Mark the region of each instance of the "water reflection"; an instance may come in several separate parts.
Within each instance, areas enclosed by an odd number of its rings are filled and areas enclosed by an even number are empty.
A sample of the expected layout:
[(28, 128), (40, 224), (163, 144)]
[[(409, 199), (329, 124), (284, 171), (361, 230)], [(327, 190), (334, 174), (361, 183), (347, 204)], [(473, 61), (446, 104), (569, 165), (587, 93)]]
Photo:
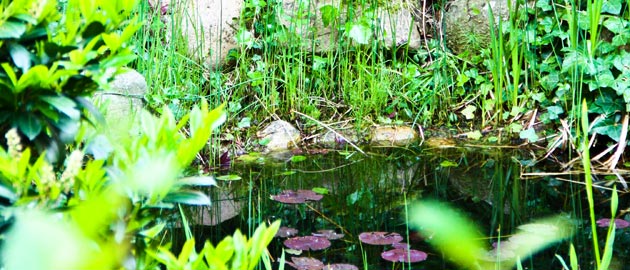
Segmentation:
[[(326, 250), (307, 252), (299, 256), (311, 256), (327, 263), (349, 263), (369, 269), (402, 269), (400, 262), (396, 265), (381, 259), (380, 255), (387, 247), (361, 245), (357, 238), (360, 233), (372, 231), (397, 232), (414, 248), (429, 253), (427, 261), (406, 265), (404, 269), (457, 269), (435, 251), (431, 249), (419, 234), (408, 230), (404, 216), (408, 202), (429, 198), (448, 201), (467, 213), (490, 238), (486, 241), (489, 247), (499, 237), (507, 237), (516, 227), (532, 219), (562, 212), (582, 218), (582, 198), (580, 185), (555, 180), (550, 178), (523, 179), (520, 174), (537, 169), (523, 167), (523, 161), (528, 157), (527, 153), (514, 150), (500, 150), (496, 148), (465, 147), (441, 149), (412, 148), (408, 149), (372, 149), (367, 156), (342, 151), (308, 157), (301, 162), (291, 162), (289, 158), (276, 162), (269, 161), (246, 163), (235, 162), (229, 172), (239, 174), (243, 180), (220, 183), (220, 187), (209, 190), (214, 202), (213, 207), (189, 209), (195, 221), (194, 232), (198, 237), (216, 242), (236, 229), (251, 233), (258, 223), (281, 219), (283, 225), (299, 230), (299, 235), (308, 235), (319, 230), (332, 230), (346, 234), (343, 239), (332, 241), (332, 246)], [(302, 204), (283, 204), (270, 199), (271, 195), (279, 194), (284, 190), (314, 190), (325, 194), (321, 201)], [(550, 264), (560, 267), (553, 253), (558, 253), (567, 258), (568, 244), (562, 243), (550, 251), (535, 255), (535, 260), (526, 261), (524, 266), (548, 270)], [(587, 241), (580, 236), (572, 241), (584, 254), (583, 259), (585, 266), (590, 259)], [(275, 239), (270, 248), (271, 255), (278, 258), (282, 251), (282, 239)]]

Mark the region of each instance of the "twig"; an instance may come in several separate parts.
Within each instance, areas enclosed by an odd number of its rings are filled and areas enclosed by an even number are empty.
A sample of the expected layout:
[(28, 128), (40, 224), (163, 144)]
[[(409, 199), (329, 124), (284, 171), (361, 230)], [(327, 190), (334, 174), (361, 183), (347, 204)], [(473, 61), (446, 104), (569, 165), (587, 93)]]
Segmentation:
[(292, 110), (292, 113), (295, 113), (301, 116), (308, 118), (308, 119), (313, 121), (327, 129), (332, 132), (337, 136), (338, 136), (343, 139), (350, 145), (354, 148), (359, 152), (366, 156), (367, 156), (367, 154), (357, 146), (345, 137), (339, 133), (337, 132), (329, 126), (320, 121), (317, 120), (309, 116), (294, 110)]

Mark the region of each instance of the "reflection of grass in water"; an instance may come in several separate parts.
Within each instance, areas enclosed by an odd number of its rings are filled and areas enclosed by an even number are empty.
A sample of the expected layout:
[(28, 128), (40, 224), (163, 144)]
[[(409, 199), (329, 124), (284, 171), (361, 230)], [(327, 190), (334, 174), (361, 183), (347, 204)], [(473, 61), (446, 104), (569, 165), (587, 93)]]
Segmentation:
[(448, 205), (434, 201), (423, 201), (410, 207), (411, 215), (407, 216), (410, 225), (422, 231), (430, 244), (445, 254), (449, 259), (462, 266), (471, 269), (511, 269), (515, 264), (552, 244), (573, 235), (573, 227), (567, 219), (559, 216), (538, 220), (532, 223), (520, 226), (519, 231), (501, 244), (495, 249), (487, 252), (481, 239), (484, 238), (472, 221)]

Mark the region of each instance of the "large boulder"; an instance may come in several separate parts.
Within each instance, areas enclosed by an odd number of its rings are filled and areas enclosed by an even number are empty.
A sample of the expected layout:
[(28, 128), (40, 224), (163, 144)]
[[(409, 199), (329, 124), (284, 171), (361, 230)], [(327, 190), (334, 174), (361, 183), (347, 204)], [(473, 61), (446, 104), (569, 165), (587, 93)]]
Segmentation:
[(110, 88), (95, 93), (94, 99), (96, 103), (103, 107), (102, 111), (105, 113), (105, 118), (110, 125), (118, 125), (121, 123), (132, 121), (136, 114), (140, 112), (144, 105), (144, 97), (147, 91), (147, 83), (143, 75), (134, 70), (130, 69), (127, 72), (116, 75), (110, 84)]
[[(229, 51), (239, 47), (235, 40), (235, 37), (239, 28), (239, 19), (245, 1), (229, 0), (149, 0), (152, 7), (161, 9), (163, 14), (162, 19), (166, 21), (167, 28), (175, 25), (181, 28), (181, 32), (187, 41), (188, 47), (188, 53), (195, 58), (203, 60), (209, 67), (214, 68), (223, 63)], [(170, 18), (178, 20), (171, 23)], [(171, 33), (171, 29), (167, 29), (167, 33)]]
[(301, 139), (300, 132), (293, 126), (289, 123), (283, 120), (277, 120), (272, 122), (262, 130), (257, 133), (258, 138), (262, 141), (266, 141), (265, 148), (266, 151), (276, 152), (279, 151), (283, 151), (288, 149), (297, 147)]
[[(376, 38), (388, 48), (408, 44), (411, 49), (417, 49), (421, 47), (422, 33), (418, 30), (422, 28), (419, 21), (414, 19), (416, 7), (408, 5), (413, 1), (394, 1), (386, 3), (381, 7), (368, 15), (369, 6), (348, 8), (347, 4), (341, 4), (339, 0), (315, 0), (307, 1), (283, 0), (280, 19), (285, 27), (296, 32), (302, 38), (302, 45), (310, 49), (315, 43), (315, 51), (320, 52), (330, 51), (334, 49), (339, 39), (337, 28), (349, 21), (354, 22), (364, 14), (375, 34), (372, 38)], [(325, 10), (337, 10), (338, 16), (332, 18), (332, 23), (325, 25), (323, 19)], [(349, 10), (353, 11), (349, 19)]]
[(506, 1), (500, 0), (452, 0), (449, 5), (444, 15), (445, 34), (448, 47), (456, 54), (468, 51), (474, 55), (478, 54), (480, 49), (487, 48), (490, 46), (492, 38), (490, 31), (490, 25), (488, 9), (489, 4), (495, 18), (495, 24), (500, 19), (507, 20), (509, 15), (509, 10)]

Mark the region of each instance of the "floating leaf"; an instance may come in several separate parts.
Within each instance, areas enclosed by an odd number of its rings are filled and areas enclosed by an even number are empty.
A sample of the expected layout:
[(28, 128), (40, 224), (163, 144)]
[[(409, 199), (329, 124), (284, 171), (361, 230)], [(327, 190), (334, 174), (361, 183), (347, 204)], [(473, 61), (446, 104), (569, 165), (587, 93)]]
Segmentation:
[(239, 176), (234, 174), (228, 174), (230, 175), (225, 175), (217, 176), (216, 178), (217, 180), (226, 181), (237, 181), (243, 179)]
[(324, 195), (329, 194), (329, 190), (327, 188), (319, 187), (315, 187), (311, 190), (314, 192), (318, 194), (320, 194)]
[(359, 268), (353, 265), (349, 264), (332, 264), (324, 266), (323, 270), (359, 270)]
[(378, 232), (364, 232), (359, 235), (359, 240), (364, 243), (372, 245), (391, 245), (394, 243), (400, 242), (404, 239), (398, 233)]
[(296, 237), (287, 239), (283, 242), (286, 247), (297, 250), (320, 250), (328, 248), (331, 244), (329, 240), (323, 237), (311, 236), (304, 236), (300, 237)]
[[(617, 229), (621, 229), (626, 228), (630, 226), (630, 222), (627, 221), (622, 219), (614, 219), (615, 227)], [(607, 218), (603, 218), (596, 221), (598, 227), (609, 227), (611, 222), (611, 220)]]
[(271, 199), (279, 202), (291, 204), (295, 204), (304, 203), (308, 200), (311, 201), (318, 201), (322, 199), (323, 195), (318, 194), (310, 190), (300, 190), (296, 191), (290, 190), (283, 190), (280, 194), (271, 196)]
[(426, 260), (427, 256), (425, 252), (420, 251), (411, 249), (395, 249), (389, 250), (381, 253), (381, 257), (387, 261), (396, 262), (417, 262)]
[(293, 257), (291, 258), (292, 262), (287, 262), (287, 265), (288, 264), (294, 268), (300, 270), (318, 270), (322, 269), (325, 265), (319, 260), (314, 258), (306, 257)]
[(285, 226), (283, 226), (279, 228), (275, 236), (276, 237), (284, 238), (291, 237), (297, 235), (298, 231), (298, 230), (294, 228), (290, 228)]
[(342, 234), (339, 234), (333, 230), (319, 230), (315, 233), (312, 233), (313, 236), (322, 237), (323, 237), (330, 240), (335, 240), (343, 238), (346, 235)]
[(301, 162), (307, 159), (305, 156), (301, 155), (296, 155), (292, 156), (290, 160), (292, 161), (290, 162), (296, 163)]

